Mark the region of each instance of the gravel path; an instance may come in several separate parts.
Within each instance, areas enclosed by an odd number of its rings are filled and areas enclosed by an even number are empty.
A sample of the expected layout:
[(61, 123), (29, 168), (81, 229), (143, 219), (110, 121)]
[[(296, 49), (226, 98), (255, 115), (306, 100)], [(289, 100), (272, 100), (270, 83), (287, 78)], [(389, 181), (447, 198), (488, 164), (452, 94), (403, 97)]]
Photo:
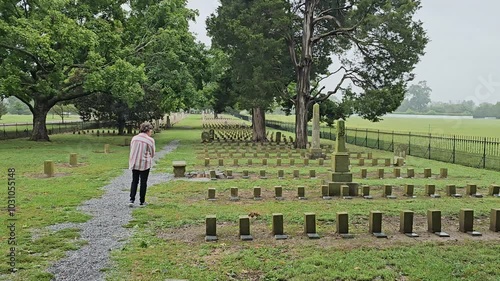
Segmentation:
[[(124, 244), (131, 234), (131, 230), (121, 227), (128, 223), (132, 218), (132, 208), (128, 207), (131, 177), (131, 170), (124, 170), (123, 174), (115, 179), (109, 184), (103, 187), (105, 194), (100, 198), (88, 200), (77, 209), (94, 217), (88, 221), (80, 224), (68, 223), (60, 224), (49, 227), (52, 230), (58, 230), (71, 227), (76, 227), (81, 229), (81, 239), (87, 240), (89, 243), (78, 250), (68, 252), (65, 258), (57, 262), (49, 268), (49, 272), (53, 273), (56, 281), (62, 280), (67, 281), (73, 280), (78, 281), (104, 280), (104, 275), (101, 270), (109, 266), (109, 255), (111, 250), (118, 248)], [(173, 178), (173, 174), (160, 174), (150, 173), (148, 180), (148, 188), (154, 185), (168, 181)], [(178, 141), (172, 141), (155, 154), (152, 171), (154, 169), (155, 161), (178, 147)]]

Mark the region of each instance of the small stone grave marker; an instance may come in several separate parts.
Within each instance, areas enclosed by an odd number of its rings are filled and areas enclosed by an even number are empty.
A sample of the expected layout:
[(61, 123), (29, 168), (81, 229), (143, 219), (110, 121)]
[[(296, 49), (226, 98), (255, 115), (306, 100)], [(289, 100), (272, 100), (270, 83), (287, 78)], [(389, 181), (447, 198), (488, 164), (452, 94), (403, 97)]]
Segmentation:
[(382, 215), (383, 213), (379, 211), (370, 211), (369, 222), (369, 233), (373, 234), (375, 237), (380, 238), (387, 238), (386, 234), (382, 232)]
[(310, 213), (304, 213), (305, 218), (304, 231), (307, 236), (311, 239), (319, 239), (320, 237), (316, 232), (316, 220), (315, 213), (314, 213), (308, 212)]

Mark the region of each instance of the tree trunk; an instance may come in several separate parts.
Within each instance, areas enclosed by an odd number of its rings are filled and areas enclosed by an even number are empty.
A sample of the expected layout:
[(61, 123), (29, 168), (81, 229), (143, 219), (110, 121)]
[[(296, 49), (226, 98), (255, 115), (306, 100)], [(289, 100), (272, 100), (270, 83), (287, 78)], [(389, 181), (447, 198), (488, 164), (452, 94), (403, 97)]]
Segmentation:
[(119, 135), (124, 135), (125, 133), (125, 120), (120, 118), (117, 120), (118, 134)]
[(214, 111), (214, 116), (213, 114), (214, 118), (214, 119), (218, 119), (218, 115), (216, 111)]
[(266, 135), (265, 118), (265, 111), (261, 108), (253, 108), (252, 113), (252, 117), (253, 137), (253, 141), (256, 142), (262, 142), (267, 141)]
[(33, 130), (31, 135), (30, 140), (35, 141), (50, 141), (47, 130), (46, 125), (46, 121), (47, 115), (51, 107), (47, 102), (43, 102), (35, 101), (32, 111), (33, 117)]
[(310, 84), (312, 63), (313, 51), (313, 44), (311, 39), (313, 34), (313, 26), (314, 8), (317, 3), (317, 0), (305, 0), (305, 6), (303, 27), (302, 48), (301, 60), (297, 69), (297, 92), (295, 104), (296, 110), (295, 147), (298, 148), (303, 149), (307, 148), (308, 139), (307, 130), (307, 116), (308, 111), (307, 104), (309, 100), (310, 92)]

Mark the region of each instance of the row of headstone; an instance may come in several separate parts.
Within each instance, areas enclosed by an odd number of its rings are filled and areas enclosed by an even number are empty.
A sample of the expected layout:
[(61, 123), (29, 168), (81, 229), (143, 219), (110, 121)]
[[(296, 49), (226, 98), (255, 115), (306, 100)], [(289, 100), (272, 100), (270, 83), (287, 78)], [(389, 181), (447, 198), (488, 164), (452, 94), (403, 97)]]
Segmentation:
[[(44, 175), (48, 177), (53, 177), (55, 174), (55, 165), (53, 160), (45, 160), (44, 163)], [(69, 165), (72, 167), (78, 166), (78, 157), (77, 153), (70, 153), (69, 158)], [(105, 144), (104, 146), (104, 150), (103, 151), (105, 154), (110, 153), (110, 148), (109, 144)]]
[[(266, 166), (270, 165), (267, 158), (262, 158), (259, 165)], [(294, 166), (299, 164), (295, 162), (295, 158), (292, 158), (288, 159), (288, 166)], [(310, 162), (309, 158), (303, 158), (301, 162), (303, 166), (309, 166)], [(222, 167), (227, 166), (224, 163), (224, 159), (220, 158), (217, 162), (217, 166)], [(281, 158), (277, 158), (275, 164), (275, 166), (281, 166), (285, 164), (282, 160)], [(239, 158), (234, 158), (232, 164), (229, 165), (233, 166), (239, 166), (240, 164)], [(254, 159), (252, 158), (247, 158), (246, 165), (250, 166), (254, 165)], [(211, 164), (210, 158), (205, 158), (204, 165), (205, 167), (209, 167)], [(324, 165), (324, 161), (326, 161), (322, 158), (318, 158), (317, 165), (322, 166)]]
[[(459, 215), (459, 231), (474, 236), (481, 236), (482, 234), (474, 229), (474, 211), (471, 209), (461, 209)], [(442, 230), (441, 217), (441, 210), (431, 209), (427, 211), (427, 226), (428, 232), (438, 235), (440, 237), (449, 237), (450, 235)], [(400, 223), (399, 232), (413, 238), (420, 236), (413, 231), (414, 219), (414, 212), (410, 210), (405, 210), (400, 212)], [(369, 218), (368, 232), (378, 238), (387, 238), (387, 235), (383, 232), (382, 223), (383, 212), (377, 211), (370, 211)], [(353, 234), (349, 233), (348, 212), (340, 212), (336, 214), (336, 233), (344, 238), (354, 238)], [(316, 214), (312, 212), (308, 212), (304, 214), (304, 234), (311, 239), (317, 239), (321, 236), (317, 233), (316, 226)], [(287, 239), (284, 229), (284, 221), (282, 213), (272, 213), (272, 233), (275, 239)], [(216, 215), (207, 215), (205, 219), (206, 225), (206, 230), (205, 241), (218, 241)], [(253, 240), (250, 229), (250, 215), (241, 215), (239, 218), (239, 235), (241, 240), (248, 241)], [(495, 232), (500, 232), (500, 209), (491, 209), (490, 214), (490, 225), (489, 230)]]
[[(401, 168), (394, 168), (392, 173), (393, 177), (398, 178), (403, 178)], [(384, 168), (378, 168), (375, 178), (382, 179), (386, 176)], [(431, 168), (424, 168), (423, 171), (423, 177), (426, 178), (432, 178), (433, 176)], [(448, 169), (446, 168), (440, 168), (440, 170), (439, 175), (436, 175), (440, 178), (448, 178)], [(415, 169), (413, 168), (407, 168), (406, 173), (406, 178), (415, 178)], [(368, 169), (364, 168), (363, 167), (360, 171), (360, 176), (363, 180), (368, 178)]]
[[(338, 185), (332, 182), (327, 185), (321, 185), (321, 197), (326, 200), (335, 198), (336, 197), (347, 199), (351, 199), (356, 196), (360, 196), (366, 199), (373, 199), (373, 197), (370, 193), (370, 186), (366, 185), (361, 185), (358, 191), (357, 186), (351, 186), (347, 184)], [(381, 198), (396, 199), (398, 198), (393, 194), (393, 186), (388, 184), (382, 187)], [(426, 184), (424, 195), (433, 198), (441, 198), (440, 194), (436, 193), (436, 185)], [(473, 184), (466, 185), (466, 195), (473, 197), (480, 198), (484, 196), (481, 194), (477, 193), (477, 186)], [(462, 197), (462, 194), (457, 194), (455, 185), (450, 184), (446, 186), (446, 195), (452, 197)], [(416, 198), (414, 185), (405, 185), (404, 190), (404, 197)], [(230, 187), (230, 201), (236, 201), (240, 200), (239, 191), (238, 187)], [(500, 189), (500, 185), (490, 185), (488, 195), (490, 196), (499, 197)], [(277, 200), (284, 200), (283, 191), (283, 186), (274, 186), (275, 196), (273, 197)], [(298, 186), (296, 198), (302, 200), (307, 199), (306, 194), (306, 188), (303, 186)], [(257, 186), (253, 188), (253, 200), (262, 200), (262, 188)], [(208, 193), (207, 200), (212, 201), (217, 200), (215, 188), (209, 188)]]
[[(209, 175), (210, 179), (215, 180), (219, 178), (221, 178), (234, 179), (234, 175), (232, 171), (233, 170), (226, 169), (222, 174), (222, 178), (215, 170), (211, 170), (209, 171)], [(268, 174), (266, 170), (263, 169), (259, 171), (258, 177), (261, 179), (266, 179), (268, 178)], [(296, 169), (292, 171), (292, 176), (294, 179), (298, 179), (302, 177), (301, 173), (300, 175), (300, 170)], [(246, 179), (252, 178), (248, 170), (243, 170), (241, 174), (241, 178)], [(285, 177), (285, 171), (283, 170), (278, 170), (277, 173), (277, 178), (280, 179), (284, 179)], [(308, 177), (312, 179), (316, 179), (316, 170), (312, 169), (309, 172)]]
[[(342, 197), (345, 199), (351, 199), (356, 196), (360, 196), (366, 199), (374, 199), (370, 192), (371, 187), (368, 185), (361, 185), (358, 190), (357, 186), (346, 184), (338, 184), (334, 182), (329, 182), (328, 185), (322, 185), (321, 190), (323, 199), (331, 199), (335, 197)], [(477, 185), (473, 184), (467, 184), (465, 188), (465, 194), (472, 197), (481, 198), (484, 196), (477, 191)], [(389, 184), (385, 184), (382, 188), (382, 197), (390, 199), (394, 199), (398, 198), (393, 194), (393, 185)], [(424, 194), (432, 198), (441, 198), (440, 194), (436, 193), (436, 186), (433, 184), (426, 184)], [(453, 197), (462, 197), (462, 194), (457, 193), (456, 185), (451, 184), (447, 184), (445, 189), (446, 196)], [(415, 186), (412, 184), (405, 184), (403, 193), (405, 197), (415, 198)], [(488, 194), (490, 196), (499, 197), (500, 189), (500, 185), (493, 184), (489, 187)]]

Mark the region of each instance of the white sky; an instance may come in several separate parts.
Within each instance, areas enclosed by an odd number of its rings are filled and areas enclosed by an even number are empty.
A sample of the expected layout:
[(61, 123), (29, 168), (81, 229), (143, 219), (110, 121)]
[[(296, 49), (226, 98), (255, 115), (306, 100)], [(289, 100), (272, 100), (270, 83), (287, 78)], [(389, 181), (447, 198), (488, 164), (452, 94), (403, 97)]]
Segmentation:
[[(498, 14), (500, 7), (500, 1), (492, 0), (482, 0), (477, 2), (444, 0), (422, 0), (422, 9), (418, 12), (417, 16), (423, 23), (430, 41), (425, 49), (426, 53), (421, 59), (414, 72), (416, 76), (414, 82), (425, 80), (432, 90), (431, 97), (432, 101), (455, 102), (463, 100), (472, 100), (478, 104), (484, 102), (496, 103), (500, 101), (500, 18)], [(205, 27), (205, 19), (219, 7), (219, 0), (188, 0), (188, 7), (199, 11), (200, 15), (190, 26), (191, 31), (197, 35), (198, 40), (210, 46), (210, 38), (207, 37)], [(335, 78), (325, 80), (325, 92), (336, 87)]]

